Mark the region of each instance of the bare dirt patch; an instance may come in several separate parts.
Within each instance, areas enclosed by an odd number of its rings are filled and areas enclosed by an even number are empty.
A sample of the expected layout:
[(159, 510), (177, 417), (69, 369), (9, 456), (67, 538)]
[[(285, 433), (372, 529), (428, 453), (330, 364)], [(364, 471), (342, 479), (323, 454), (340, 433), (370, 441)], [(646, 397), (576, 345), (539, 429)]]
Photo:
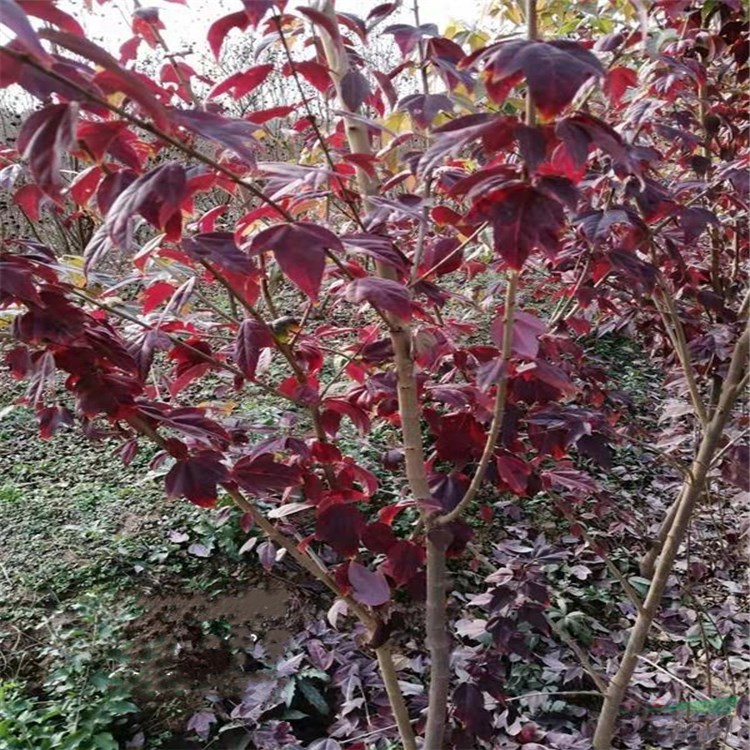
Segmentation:
[(146, 612), (130, 626), (131, 654), (140, 672), (139, 689), (142, 699), (139, 703), (150, 713), (148, 705), (161, 706), (177, 703), (181, 706), (180, 716), (166, 722), (170, 731), (181, 731), (191, 712), (203, 707), (207, 693), (215, 692), (223, 697), (240, 696), (254, 669), (254, 661), (247, 652), (260, 641), (272, 659), (280, 656), (295, 630), (296, 621), (311, 609), (298, 593), (275, 582), (265, 587), (253, 582), (247, 588), (208, 599), (203, 592), (153, 595), (141, 602)]

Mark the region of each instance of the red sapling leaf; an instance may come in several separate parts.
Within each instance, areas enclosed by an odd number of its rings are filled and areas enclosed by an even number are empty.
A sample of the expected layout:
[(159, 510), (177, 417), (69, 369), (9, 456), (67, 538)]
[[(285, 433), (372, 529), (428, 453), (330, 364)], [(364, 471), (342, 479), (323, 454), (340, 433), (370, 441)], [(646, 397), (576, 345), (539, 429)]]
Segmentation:
[(410, 295), (407, 289), (396, 281), (381, 278), (367, 277), (360, 279), (356, 279), (349, 284), (346, 291), (346, 296), (350, 301), (357, 302), (366, 301), (385, 312), (391, 313), (402, 320), (410, 320), (412, 311)]
[(271, 227), (261, 232), (253, 238), (248, 250), (251, 256), (266, 251), (273, 251), (275, 258), (285, 275), (311, 299), (317, 300), (324, 270), (326, 249), (340, 251), (344, 251), (341, 242), (330, 230), (308, 222), (296, 222), (292, 224), (283, 224)]
[(252, 494), (263, 495), (274, 492), (280, 492), (289, 487), (299, 485), (302, 480), (300, 471), (297, 467), (288, 465), (275, 461), (271, 454), (265, 453), (255, 457), (246, 457), (239, 460), (235, 465), (232, 471), (232, 478), (246, 490)]
[(364, 516), (354, 505), (346, 503), (335, 503), (325, 506), (318, 514), (316, 524), (316, 538), (327, 543), (332, 547), (343, 557), (351, 558), (355, 556), (358, 550), (361, 534), (365, 524)]
[(213, 451), (202, 451), (183, 460), (177, 461), (167, 474), (165, 481), (168, 497), (184, 496), (191, 502), (203, 507), (210, 507), (215, 504), (217, 497), (217, 484), (225, 481), (230, 477), (226, 468), (221, 462), (222, 455)]

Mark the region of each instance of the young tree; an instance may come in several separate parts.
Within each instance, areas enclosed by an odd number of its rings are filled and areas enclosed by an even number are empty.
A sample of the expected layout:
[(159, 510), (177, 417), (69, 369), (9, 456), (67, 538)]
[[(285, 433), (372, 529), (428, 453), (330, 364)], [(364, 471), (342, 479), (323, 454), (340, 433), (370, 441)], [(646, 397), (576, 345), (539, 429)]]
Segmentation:
[[(39, 237), (6, 239), (0, 262), (0, 305), (13, 313), (16, 344), (5, 357), (15, 376), (26, 378), (43, 437), (76, 420), (91, 435), (106, 429), (123, 440), (122, 459), (130, 462), (143, 439), (157, 444), (167, 493), (206, 507), (228, 497), (268, 539), (267, 556), (280, 549), (332, 592), (336, 605), (366, 626), (404, 748), (433, 750), (489, 741), (494, 728), (483, 696), (502, 702), (506, 673), (492, 659), (526, 655), (529, 636), (551, 636), (546, 587), (530, 579), (512, 586), (499, 570), (488, 577), (488, 645), (458, 680), (451, 666), (448, 560), (465, 555), (474, 533), (466, 518), (489, 512), (482, 502), (490, 488), (519, 499), (546, 492), (552, 507), (582, 535), (576, 509), (599, 488), (575, 460), (583, 455), (606, 467), (621, 411), (576, 339), (598, 326), (637, 329), (690, 405), (690, 429), (684, 429), (684, 483), (642, 568), (652, 581), (613, 677), (587, 668), (604, 704), (593, 741), (597, 750), (610, 748), (618, 713), (693, 512), (716, 468), (744, 446), (726, 431), (747, 381), (748, 299), (742, 273), (747, 257), (747, 125), (741, 118), (747, 72), (745, 17), (735, 4), (656, 3), (632, 28), (625, 8), (617, 29), (595, 39), (596, 13), (567, 40), (541, 34), (534, 0), (521, 9), (526, 32), (471, 48), (427, 23), (382, 25), (398, 4), (378, 4), (365, 19), (336, 13), (332, 2), (290, 10), (282, 0), (245, 0), (206, 30), (217, 59), (230, 29), (260, 30), (282, 64), (252, 64), (219, 82), (207, 81), (165, 47), (158, 10), (135, 7), (132, 39), (116, 57), (88, 40), (79, 22), (53, 3), (1, 0), (2, 21), (15, 38), (1, 49), (2, 85), (19, 85), (41, 101), (3, 157), (24, 182), (15, 195), (33, 221), (45, 202), (65, 228), (87, 220), (97, 225), (82, 254), (85, 278)], [(430, 667), (426, 713), (409, 706), (400, 688), (390, 646), (396, 597), (425, 598), (424, 623)], [(248, 419), (192, 403), (190, 386), (213, 378), (239, 398), (270, 398), (297, 414), (297, 424), (261, 439)], [(260, 89), (275, 69), (292, 82), (295, 101), (230, 118), (220, 103)], [(264, 123), (289, 116), (301, 163), (264, 162)], [(370, 68), (360, 50), (376, 32), (393, 38), (404, 60), (390, 72)], [(376, 428), (391, 441), (380, 466), (351, 455), (347, 422), (364, 437)], [(129, 64), (139, 43), (161, 50), (166, 64), (157, 83)], [(421, 92), (398, 100), (396, 78), (403, 73), (418, 76)], [(387, 471), (405, 479), (402, 493), (389, 500), (380, 490)], [(73, 411), (57, 396), (58, 372), (76, 401)]]

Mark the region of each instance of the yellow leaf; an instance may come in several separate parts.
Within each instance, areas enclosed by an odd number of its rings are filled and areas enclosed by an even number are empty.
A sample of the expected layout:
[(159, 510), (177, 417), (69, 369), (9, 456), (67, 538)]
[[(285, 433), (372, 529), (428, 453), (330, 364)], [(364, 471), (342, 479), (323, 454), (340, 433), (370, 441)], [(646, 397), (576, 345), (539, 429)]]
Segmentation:
[(85, 261), (83, 256), (75, 255), (62, 255), (58, 264), (61, 271), (63, 279), (74, 286), (81, 289), (86, 287), (87, 284), (86, 277), (83, 271)]

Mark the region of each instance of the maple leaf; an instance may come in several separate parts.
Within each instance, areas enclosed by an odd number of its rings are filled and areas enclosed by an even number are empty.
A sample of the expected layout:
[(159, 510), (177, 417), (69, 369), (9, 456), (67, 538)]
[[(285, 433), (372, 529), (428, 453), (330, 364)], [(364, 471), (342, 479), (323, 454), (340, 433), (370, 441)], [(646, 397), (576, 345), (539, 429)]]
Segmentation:
[(331, 231), (310, 222), (296, 222), (277, 225), (264, 230), (254, 237), (248, 249), (249, 254), (253, 255), (270, 250), (284, 273), (300, 290), (313, 300), (317, 300), (322, 280), (325, 263), (326, 249), (343, 251), (342, 243)]
[(346, 296), (350, 301), (357, 302), (366, 301), (378, 309), (391, 313), (402, 320), (410, 320), (412, 311), (410, 295), (406, 287), (393, 280), (371, 277), (356, 279), (350, 283), (346, 289)]
[(215, 142), (234, 153), (243, 161), (251, 166), (255, 164), (255, 149), (257, 142), (254, 134), (258, 128), (244, 120), (224, 117), (216, 113), (197, 110), (171, 110), (170, 115), (173, 123), (202, 137)]
[(558, 246), (558, 234), (564, 226), (564, 213), (561, 204), (534, 187), (518, 182), (508, 182), (499, 189), (483, 194), (481, 184), (472, 192), (478, 194), (469, 218), (490, 221), (493, 229), (495, 251), (513, 269), (520, 270), (534, 249), (540, 249), (550, 256), (555, 256)]
[(249, 380), (254, 379), (261, 349), (275, 347), (275, 341), (272, 333), (268, 327), (257, 321), (250, 319), (246, 319), (241, 324), (235, 341), (234, 354), (235, 362)]
[(602, 78), (604, 70), (597, 57), (577, 43), (565, 40), (546, 42), (526, 40), (511, 40), (497, 43), (478, 51), (461, 61), (460, 68), (479, 63), (483, 64), (483, 75), (489, 96), (497, 103), (502, 103), (513, 87), (525, 77), (532, 100), (543, 117), (551, 117), (559, 113), (571, 102), (582, 85), (592, 78)]
[(240, 251), (235, 242), (233, 233), (220, 231), (199, 234), (189, 238), (182, 238), (182, 248), (191, 258), (201, 261), (208, 261), (229, 272), (249, 276), (255, 271), (252, 263), (245, 254)]
[(493, 730), (490, 712), (485, 708), (482, 691), (475, 685), (466, 681), (457, 686), (453, 693), (452, 699), (454, 715), (471, 734), (489, 740), (493, 735)]
[(30, 170), (39, 188), (53, 199), (59, 202), (62, 183), (60, 169), (62, 160), (74, 139), (78, 107), (74, 102), (47, 106), (29, 116), (25, 121), (18, 135), (16, 147), (29, 161)]
[(221, 454), (214, 451), (201, 451), (195, 454), (177, 462), (172, 466), (165, 479), (165, 484), (168, 496), (173, 497), (184, 496), (191, 502), (202, 507), (212, 507), (217, 501), (217, 485), (229, 479), (228, 469), (221, 463)]
[(347, 572), (348, 578), (353, 590), (352, 595), (359, 602), (373, 607), (384, 604), (390, 600), (390, 589), (384, 575), (379, 572), (375, 572), (356, 562), (352, 561), (348, 566)]
[(300, 470), (296, 467), (283, 464), (275, 460), (271, 454), (266, 453), (261, 455), (242, 458), (236, 463), (232, 472), (232, 477), (245, 489), (251, 493), (260, 495), (280, 491), (292, 486), (300, 484), (302, 480)]
[(233, 74), (229, 76), (212, 87), (206, 97), (207, 100), (214, 98), (228, 91), (233, 99), (239, 99), (256, 89), (268, 76), (272, 72), (274, 68), (272, 64), (261, 64)]
[(327, 543), (332, 547), (343, 557), (350, 558), (355, 556), (359, 547), (360, 538), (366, 522), (362, 513), (352, 504), (339, 502), (327, 505), (318, 511), (316, 523), (316, 538)]
[(400, 540), (390, 545), (386, 553), (386, 560), (381, 567), (382, 571), (393, 579), (397, 585), (404, 585), (415, 575), (424, 562), (425, 556), (425, 551), (423, 546), (407, 540)]

